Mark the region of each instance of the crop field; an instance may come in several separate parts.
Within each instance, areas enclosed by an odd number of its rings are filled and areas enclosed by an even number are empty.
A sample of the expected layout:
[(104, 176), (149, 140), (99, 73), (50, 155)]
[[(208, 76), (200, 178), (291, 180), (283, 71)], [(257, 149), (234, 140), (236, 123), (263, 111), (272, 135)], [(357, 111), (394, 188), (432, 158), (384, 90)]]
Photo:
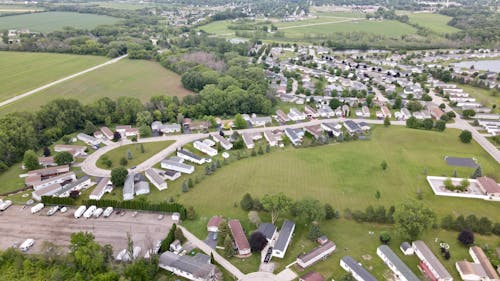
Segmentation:
[[(129, 168), (137, 165), (152, 157), (154, 155), (167, 147), (173, 143), (173, 141), (164, 141), (162, 142), (155, 142), (138, 144), (133, 144), (122, 146), (107, 153), (102, 156), (97, 162), (97, 167), (105, 169), (111, 169), (120, 166), (120, 159), (124, 157), (124, 158), (128, 158), (128, 152), (130, 151), (133, 159), (128, 159), (128, 164), (125, 167)], [(109, 168), (104, 165), (101, 160), (103, 157), (107, 157), (108, 159), (112, 161), (112, 166)], [(144, 149), (144, 153), (142, 153), (141, 148), (141, 144)]]
[(447, 25), (447, 24), (452, 18), (444, 15), (432, 13), (412, 13), (408, 15), (411, 23), (415, 23), (419, 25), (429, 29), (437, 33), (443, 34), (446, 33), (454, 33), (460, 31), (460, 30), (454, 27)]
[(101, 63), (107, 60), (107, 58), (94, 56), (85, 56), (61, 54), (39, 53), (15, 52), (0, 52), (0, 79), (1, 88), (0, 89), (0, 101), (2, 101), (64, 77)]
[(149, 100), (151, 96), (160, 95), (184, 96), (192, 92), (183, 88), (182, 84), (180, 80), (180, 76), (164, 68), (159, 63), (141, 60), (131, 60), (125, 59), (118, 62), (69, 80), (0, 108), (0, 114), (23, 110), (34, 110), (51, 100), (59, 98), (73, 98), (77, 99), (83, 103), (90, 103), (104, 97), (109, 97), (113, 99), (122, 96), (127, 96), (136, 97), (144, 102)]
[(42, 13), (38, 13), (18, 15), (4, 17), (0, 18), (0, 29), (16, 29), (25, 28), (35, 32), (49, 32), (59, 30), (65, 27), (71, 27), (85, 29), (92, 29), (99, 25), (113, 24), (120, 20), (120, 19), (112, 17), (100, 15), (75, 13), (71, 12), (44, 12)]

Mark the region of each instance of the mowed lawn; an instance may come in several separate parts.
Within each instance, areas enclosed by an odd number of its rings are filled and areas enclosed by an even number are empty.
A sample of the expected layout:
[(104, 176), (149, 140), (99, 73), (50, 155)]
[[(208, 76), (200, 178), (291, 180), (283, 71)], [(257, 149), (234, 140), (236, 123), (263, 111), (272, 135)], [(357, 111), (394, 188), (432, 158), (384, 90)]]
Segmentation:
[(17, 52), (0, 52), (0, 86), (0, 101), (5, 100), (51, 82), (86, 69), (104, 62), (108, 59), (107, 58), (95, 56), (85, 56), (61, 54), (39, 53)]
[(92, 29), (99, 25), (113, 24), (119, 21), (119, 18), (101, 15), (87, 14), (68, 12), (44, 12), (40, 13), (26, 14), (20, 15), (8, 16), (0, 18), (0, 29), (17, 29), (26, 28), (32, 31), (45, 33), (63, 29), (65, 27), (72, 27), (82, 29)]
[[(140, 143), (133, 144), (122, 146), (110, 151), (102, 156), (97, 162), (97, 166), (104, 169), (111, 169), (120, 166), (120, 159), (124, 157), (128, 160), (128, 164), (125, 167), (129, 168), (137, 165), (143, 162), (167, 147), (173, 143), (173, 141), (161, 141), (163, 142)], [(108, 157), (112, 162), (112, 166), (109, 168), (107, 166), (103, 165), (101, 159), (104, 157)], [(132, 159), (128, 159), (128, 154), (129, 150), (132, 156)], [(144, 153), (142, 153), (141, 148), (141, 144), (144, 149)]]
[(464, 91), (468, 93), (473, 97), (477, 99), (477, 101), (483, 104), (488, 107), (493, 107), (491, 106), (495, 105), (498, 107), (493, 111), (498, 112), (498, 108), (500, 105), (500, 91), (497, 91), (479, 88), (468, 85), (459, 85), (459, 87), (464, 89)]
[(447, 33), (455, 33), (461, 30), (447, 24), (452, 18), (444, 15), (432, 13), (409, 13), (408, 16), (411, 23), (414, 23), (429, 29), (434, 32), (442, 34)]
[(184, 88), (180, 80), (180, 76), (164, 68), (159, 64), (155, 62), (140, 60), (131, 60), (125, 59), (116, 63), (104, 67), (67, 81), (49, 88), (43, 91), (22, 99), (6, 106), (0, 108), (0, 114), (4, 114), (15, 111), (34, 110), (51, 100), (59, 98), (72, 98), (77, 99), (83, 103), (90, 103), (104, 97), (109, 97), (113, 99), (122, 96), (138, 97), (143, 102), (149, 101), (150, 97), (158, 95), (183, 96), (192, 93)]

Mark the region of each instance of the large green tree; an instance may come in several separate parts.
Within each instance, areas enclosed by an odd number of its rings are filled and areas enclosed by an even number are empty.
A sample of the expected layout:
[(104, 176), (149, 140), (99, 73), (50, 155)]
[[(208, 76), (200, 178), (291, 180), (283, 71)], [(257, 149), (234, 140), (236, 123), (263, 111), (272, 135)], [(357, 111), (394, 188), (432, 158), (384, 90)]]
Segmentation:
[(118, 186), (122, 187), (124, 185), (126, 177), (127, 177), (128, 173), (127, 169), (123, 167), (118, 167), (111, 170), (111, 180), (114, 186)]
[(57, 153), (54, 157), (54, 161), (59, 165), (63, 165), (72, 163), (74, 160), (72, 154), (66, 151), (65, 151)]
[(402, 236), (406, 239), (416, 240), (425, 230), (431, 227), (436, 220), (436, 216), (434, 212), (430, 209), (426, 207), (421, 203), (413, 200), (410, 200), (399, 205), (396, 209), (394, 216), (396, 226)]
[(278, 193), (276, 194), (267, 194), (262, 198), (261, 203), (265, 210), (271, 213), (271, 220), (273, 224), (277, 221), (279, 215), (285, 212), (289, 209), (292, 204), (292, 200), (283, 193)]
[(26, 169), (29, 170), (34, 170), (39, 168), (40, 166), (37, 154), (32, 150), (28, 150), (24, 153), (23, 162), (23, 163)]

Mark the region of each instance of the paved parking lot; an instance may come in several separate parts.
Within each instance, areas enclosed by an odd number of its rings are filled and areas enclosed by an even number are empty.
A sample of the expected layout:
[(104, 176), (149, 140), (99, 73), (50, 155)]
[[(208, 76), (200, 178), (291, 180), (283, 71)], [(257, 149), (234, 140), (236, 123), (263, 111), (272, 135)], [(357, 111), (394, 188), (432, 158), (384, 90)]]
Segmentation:
[(35, 239), (35, 244), (28, 252), (40, 252), (42, 241), (48, 241), (60, 246), (68, 247), (71, 233), (82, 231), (92, 232), (98, 242), (102, 245), (107, 244), (111, 244), (115, 255), (123, 249), (127, 248), (127, 232), (130, 233), (135, 245), (142, 248), (141, 255), (144, 255), (146, 250), (154, 246), (155, 242), (164, 238), (172, 224), (170, 217), (166, 214), (162, 220), (158, 220), (159, 214), (151, 213), (139, 213), (134, 218), (132, 211), (128, 211), (122, 216), (114, 213), (108, 218), (101, 217), (97, 219), (93, 218), (86, 219), (82, 217), (76, 220), (73, 215), (75, 209), (69, 209), (65, 214), (58, 212), (50, 217), (46, 215), (48, 208), (45, 208), (37, 214), (31, 214), (30, 208), (23, 209), (22, 206), (15, 205), (0, 214), (0, 232), (2, 237), (0, 240), (0, 249), (6, 249), (16, 243), (21, 244), (25, 239), (30, 238)]

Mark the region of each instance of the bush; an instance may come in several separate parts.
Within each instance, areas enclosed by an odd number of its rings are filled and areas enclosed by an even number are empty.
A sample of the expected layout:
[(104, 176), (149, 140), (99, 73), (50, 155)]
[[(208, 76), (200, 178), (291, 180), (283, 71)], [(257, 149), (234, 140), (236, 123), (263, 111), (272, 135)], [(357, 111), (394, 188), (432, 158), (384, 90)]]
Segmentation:
[(245, 211), (249, 211), (253, 209), (253, 199), (249, 193), (246, 193), (243, 197), (240, 203), (241, 208)]
[(468, 246), (474, 244), (474, 234), (472, 231), (468, 230), (463, 230), (459, 233), (458, 238), (458, 239), (464, 246)]
[(267, 244), (268, 242), (266, 237), (261, 232), (255, 231), (250, 236), (250, 237), (249, 241), (252, 252), (259, 252), (263, 250)]
[(384, 244), (388, 244), (390, 242), (391, 238), (391, 236), (386, 232), (382, 232), (380, 236), (379, 237), (380, 242), (382, 242)]
[(461, 142), (466, 143), (470, 143), (472, 139), (472, 134), (471, 132), (467, 130), (463, 130), (459, 136), (459, 137), (461, 141)]

